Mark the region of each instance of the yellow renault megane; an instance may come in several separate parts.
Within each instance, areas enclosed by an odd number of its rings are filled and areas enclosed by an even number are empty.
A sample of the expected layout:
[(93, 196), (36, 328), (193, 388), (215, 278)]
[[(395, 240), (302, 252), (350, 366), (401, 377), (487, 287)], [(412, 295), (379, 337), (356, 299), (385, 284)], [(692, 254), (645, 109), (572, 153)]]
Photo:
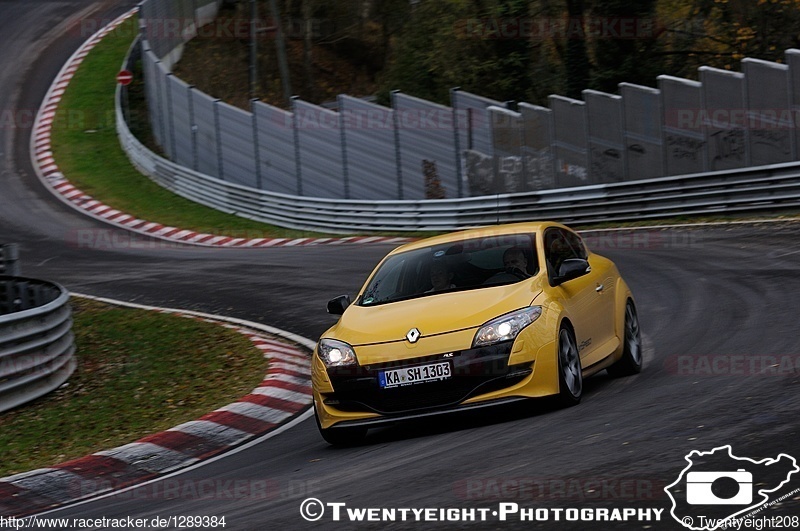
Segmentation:
[(554, 395), (565, 405), (577, 404), (581, 398), (584, 378), (604, 369), (616, 376), (638, 373), (642, 366), (640, 330), (633, 295), (612, 261), (588, 251), (578, 234), (558, 223), (544, 222), (487, 227), (434, 237), (401, 246), (387, 255), (373, 271), (353, 303), (346, 294), (328, 302), (328, 312), (342, 316), (337, 323), (322, 335), (313, 354), (312, 375), (315, 414), (322, 437), (331, 444), (352, 444), (362, 438), (370, 427), (404, 420), (492, 406), (535, 397)]

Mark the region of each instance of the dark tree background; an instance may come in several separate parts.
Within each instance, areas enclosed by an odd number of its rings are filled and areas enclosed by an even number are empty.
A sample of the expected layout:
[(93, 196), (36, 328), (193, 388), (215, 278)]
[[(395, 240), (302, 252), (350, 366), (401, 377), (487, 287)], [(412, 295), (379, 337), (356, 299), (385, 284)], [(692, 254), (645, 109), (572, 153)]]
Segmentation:
[[(743, 56), (783, 62), (784, 49), (800, 46), (800, 0), (278, 0), (281, 17), (287, 19), (294, 91), (310, 101), (328, 101), (336, 91), (375, 90), (381, 103), (387, 103), (392, 89), (447, 104), (450, 88), (457, 87), (502, 101), (511, 100), (543, 104), (552, 93), (579, 98), (582, 90), (589, 88), (615, 93), (621, 81), (653, 86), (659, 73), (696, 79), (699, 65), (737, 70)], [(275, 85), (275, 53), (268, 42), (258, 48), (262, 56), (263, 87)], [(349, 66), (342, 76), (355, 80), (349, 85), (336, 77), (338, 61)], [(245, 14), (248, 0), (231, 1)], [(261, 13), (268, 13), (268, 1), (259, 0)]]

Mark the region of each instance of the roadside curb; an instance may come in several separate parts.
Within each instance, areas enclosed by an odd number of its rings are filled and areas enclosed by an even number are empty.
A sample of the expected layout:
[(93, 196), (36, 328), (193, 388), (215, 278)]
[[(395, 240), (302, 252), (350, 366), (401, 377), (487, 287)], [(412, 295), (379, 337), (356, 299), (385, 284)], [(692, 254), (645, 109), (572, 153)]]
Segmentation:
[(63, 67), (48, 90), (35, 119), (31, 141), (31, 160), (35, 171), (41, 182), (63, 202), (81, 212), (118, 228), (134, 232), (154, 238), (182, 244), (211, 247), (259, 248), (285, 246), (360, 244), (375, 243), (400, 244), (413, 240), (405, 237), (362, 236), (326, 238), (239, 238), (196, 232), (140, 219), (104, 204), (75, 187), (59, 169), (52, 152), (51, 133), (59, 104), (71, 80), (86, 57), (104, 38), (137, 12), (139, 8), (134, 8), (116, 19), (80, 46)]
[[(305, 413), (311, 404), (310, 359), (307, 349), (313, 349), (313, 341), (275, 328), (236, 319), (183, 310), (146, 306), (79, 294), (71, 295), (119, 306), (150, 310), (214, 323), (246, 335), (269, 361), (269, 368), (261, 384), (239, 400), (192, 421), (181, 424), (168, 430), (146, 436), (132, 443), (48, 467), (0, 479), (0, 515), (20, 517), (45, 511), (55, 507), (130, 487), (201, 462), (277, 430)], [(296, 343), (292, 344), (266, 336), (268, 334)]]

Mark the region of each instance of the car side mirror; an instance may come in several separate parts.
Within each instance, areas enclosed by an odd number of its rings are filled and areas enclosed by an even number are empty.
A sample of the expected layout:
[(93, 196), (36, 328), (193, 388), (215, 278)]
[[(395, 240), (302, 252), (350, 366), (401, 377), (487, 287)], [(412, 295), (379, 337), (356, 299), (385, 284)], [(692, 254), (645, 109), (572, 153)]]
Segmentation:
[(587, 260), (579, 258), (571, 258), (563, 261), (559, 268), (557, 274), (553, 279), (553, 285), (556, 286), (587, 274), (591, 271), (591, 267)]
[(351, 303), (350, 295), (342, 295), (330, 300), (327, 304), (327, 313), (334, 315), (342, 315), (346, 309)]

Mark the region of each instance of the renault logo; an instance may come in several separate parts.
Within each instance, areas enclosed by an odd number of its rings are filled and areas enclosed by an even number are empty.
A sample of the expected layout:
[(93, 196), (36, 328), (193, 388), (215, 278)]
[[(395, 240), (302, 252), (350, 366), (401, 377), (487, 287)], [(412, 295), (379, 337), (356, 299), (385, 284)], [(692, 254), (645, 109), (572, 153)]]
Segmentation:
[(416, 343), (418, 339), (419, 339), (421, 335), (420, 331), (416, 328), (412, 328), (406, 335), (407, 340), (411, 343)]

